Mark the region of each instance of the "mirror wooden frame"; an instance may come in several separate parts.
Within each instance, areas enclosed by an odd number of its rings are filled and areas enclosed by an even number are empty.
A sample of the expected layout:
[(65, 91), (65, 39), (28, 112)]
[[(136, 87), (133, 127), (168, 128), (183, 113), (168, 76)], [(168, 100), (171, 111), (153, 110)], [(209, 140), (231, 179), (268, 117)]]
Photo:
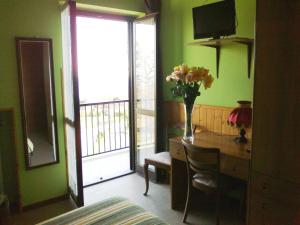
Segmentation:
[[(29, 170), (50, 165), (59, 163), (59, 152), (58, 137), (57, 124), (56, 105), (55, 88), (54, 75), (53, 52), (52, 39), (50, 38), (23, 37), (22, 37), (15, 37), (16, 48), (17, 64), (18, 68), (19, 80), (19, 90), (20, 100), (21, 116), (23, 132), (23, 140), (24, 150), (25, 162), (26, 170)], [(28, 138), (27, 130), (27, 126), (25, 108), (25, 100), (23, 83), (23, 77), (21, 61), (21, 53), (20, 49), (22, 41), (35, 42), (47, 42), (49, 46), (49, 57), (50, 63), (49, 61), (50, 67), (50, 83), (52, 95), (50, 95), (52, 100), (52, 107), (53, 113), (52, 117), (54, 129), (55, 147), (54, 151), (55, 151), (56, 156), (54, 161), (32, 166), (30, 164), (28, 149), (27, 136)]]

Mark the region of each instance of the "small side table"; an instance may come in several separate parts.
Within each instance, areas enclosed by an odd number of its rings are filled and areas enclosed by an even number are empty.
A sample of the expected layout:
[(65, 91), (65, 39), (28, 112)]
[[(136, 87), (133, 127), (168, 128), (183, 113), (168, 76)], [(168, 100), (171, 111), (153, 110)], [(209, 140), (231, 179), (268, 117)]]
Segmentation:
[(171, 168), (171, 157), (169, 152), (161, 152), (159, 153), (153, 154), (152, 156), (145, 158), (144, 171), (145, 180), (146, 184), (146, 189), (144, 195), (146, 196), (148, 192), (149, 186), (148, 165), (152, 165), (158, 168), (166, 170), (168, 172), (170, 172)]

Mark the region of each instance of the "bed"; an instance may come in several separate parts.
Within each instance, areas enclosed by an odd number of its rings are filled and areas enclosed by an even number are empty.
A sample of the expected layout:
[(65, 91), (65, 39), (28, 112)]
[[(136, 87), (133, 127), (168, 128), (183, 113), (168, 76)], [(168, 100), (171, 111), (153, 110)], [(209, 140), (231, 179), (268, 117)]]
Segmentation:
[(88, 225), (126, 225), (166, 225), (168, 224), (157, 217), (131, 202), (123, 198), (115, 197), (95, 204), (83, 207), (73, 210), (69, 212), (45, 221), (36, 225)]

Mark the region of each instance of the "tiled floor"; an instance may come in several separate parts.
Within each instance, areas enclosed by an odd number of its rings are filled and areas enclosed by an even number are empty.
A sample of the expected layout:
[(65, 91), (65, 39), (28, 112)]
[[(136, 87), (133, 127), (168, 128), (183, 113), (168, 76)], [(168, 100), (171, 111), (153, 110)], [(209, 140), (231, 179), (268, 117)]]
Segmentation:
[[(148, 211), (153, 213), (172, 225), (182, 225), (182, 219), (183, 211), (176, 211), (171, 209), (171, 197), (169, 185), (150, 183), (149, 194), (147, 197), (143, 195), (145, 187), (144, 178), (136, 174), (132, 174), (118, 179), (102, 183), (101, 184), (89, 187), (84, 189), (85, 204), (88, 205), (105, 199), (114, 196), (122, 196), (141, 206)], [(197, 207), (194, 207), (188, 217), (188, 223), (192, 225), (211, 225), (215, 224), (214, 207), (214, 200), (209, 196), (202, 195), (200, 202), (194, 202)], [(227, 198), (224, 198), (222, 209), (222, 225), (240, 225), (244, 224), (243, 221), (239, 215), (239, 202), (235, 200)]]
[[(170, 190), (168, 185), (150, 183), (149, 195), (146, 198), (143, 193), (145, 187), (143, 178), (136, 174), (132, 174), (127, 176), (109, 181), (93, 186), (84, 189), (85, 200), (85, 204), (88, 205), (113, 196), (121, 196), (126, 198), (139, 205), (148, 211), (153, 213), (172, 225), (182, 225), (181, 219), (184, 212), (172, 210), (170, 206)], [(21, 214), (13, 215), (12, 219), (13, 225), (30, 225), (52, 217), (73, 209), (74, 207), (71, 201), (67, 200), (59, 203), (52, 204), (40, 208), (25, 212)], [(197, 207), (193, 207), (188, 217), (188, 224), (197, 225), (211, 225), (215, 224), (214, 215), (214, 205), (212, 199), (208, 196), (202, 195), (201, 200), (197, 202), (194, 202)], [(222, 205), (221, 225), (243, 225), (244, 223), (238, 214), (239, 205), (237, 201), (225, 198)]]
[(32, 133), (30, 137), (30, 140), (33, 142), (34, 146), (34, 150), (31, 157), (30, 158), (30, 166), (35, 166), (39, 165), (53, 162), (56, 160), (55, 157), (55, 148), (54, 150), (53, 145), (50, 144), (49, 141), (45, 135), (40, 134)]

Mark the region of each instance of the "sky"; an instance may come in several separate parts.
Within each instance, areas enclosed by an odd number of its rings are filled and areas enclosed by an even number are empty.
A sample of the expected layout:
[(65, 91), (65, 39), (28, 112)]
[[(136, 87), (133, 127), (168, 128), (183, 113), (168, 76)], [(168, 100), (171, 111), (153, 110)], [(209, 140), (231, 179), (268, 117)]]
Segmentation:
[[(125, 21), (116, 21), (97, 18), (77, 17), (77, 37), (78, 59), (79, 87), (80, 99), (81, 103), (93, 103), (116, 100), (128, 100), (128, 95), (129, 62), (128, 57), (128, 23)], [(141, 102), (144, 108), (154, 108), (155, 90), (155, 26), (151, 23), (136, 23), (135, 61), (136, 87), (135, 94), (144, 101)]]
[(77, 17), (77, 37), (78, 59), (80, 101), (83, 103), (86, 102), (92, 103), (97, 102), (114, 100), (114, 98), (119, 98), (120, 100), (124, 100), (128, 99), (128, 78), (129, 74), (128, 65), (128, 27), (127, 22), (121, 21), (114, 21), (101, 19), (82, 17)]

